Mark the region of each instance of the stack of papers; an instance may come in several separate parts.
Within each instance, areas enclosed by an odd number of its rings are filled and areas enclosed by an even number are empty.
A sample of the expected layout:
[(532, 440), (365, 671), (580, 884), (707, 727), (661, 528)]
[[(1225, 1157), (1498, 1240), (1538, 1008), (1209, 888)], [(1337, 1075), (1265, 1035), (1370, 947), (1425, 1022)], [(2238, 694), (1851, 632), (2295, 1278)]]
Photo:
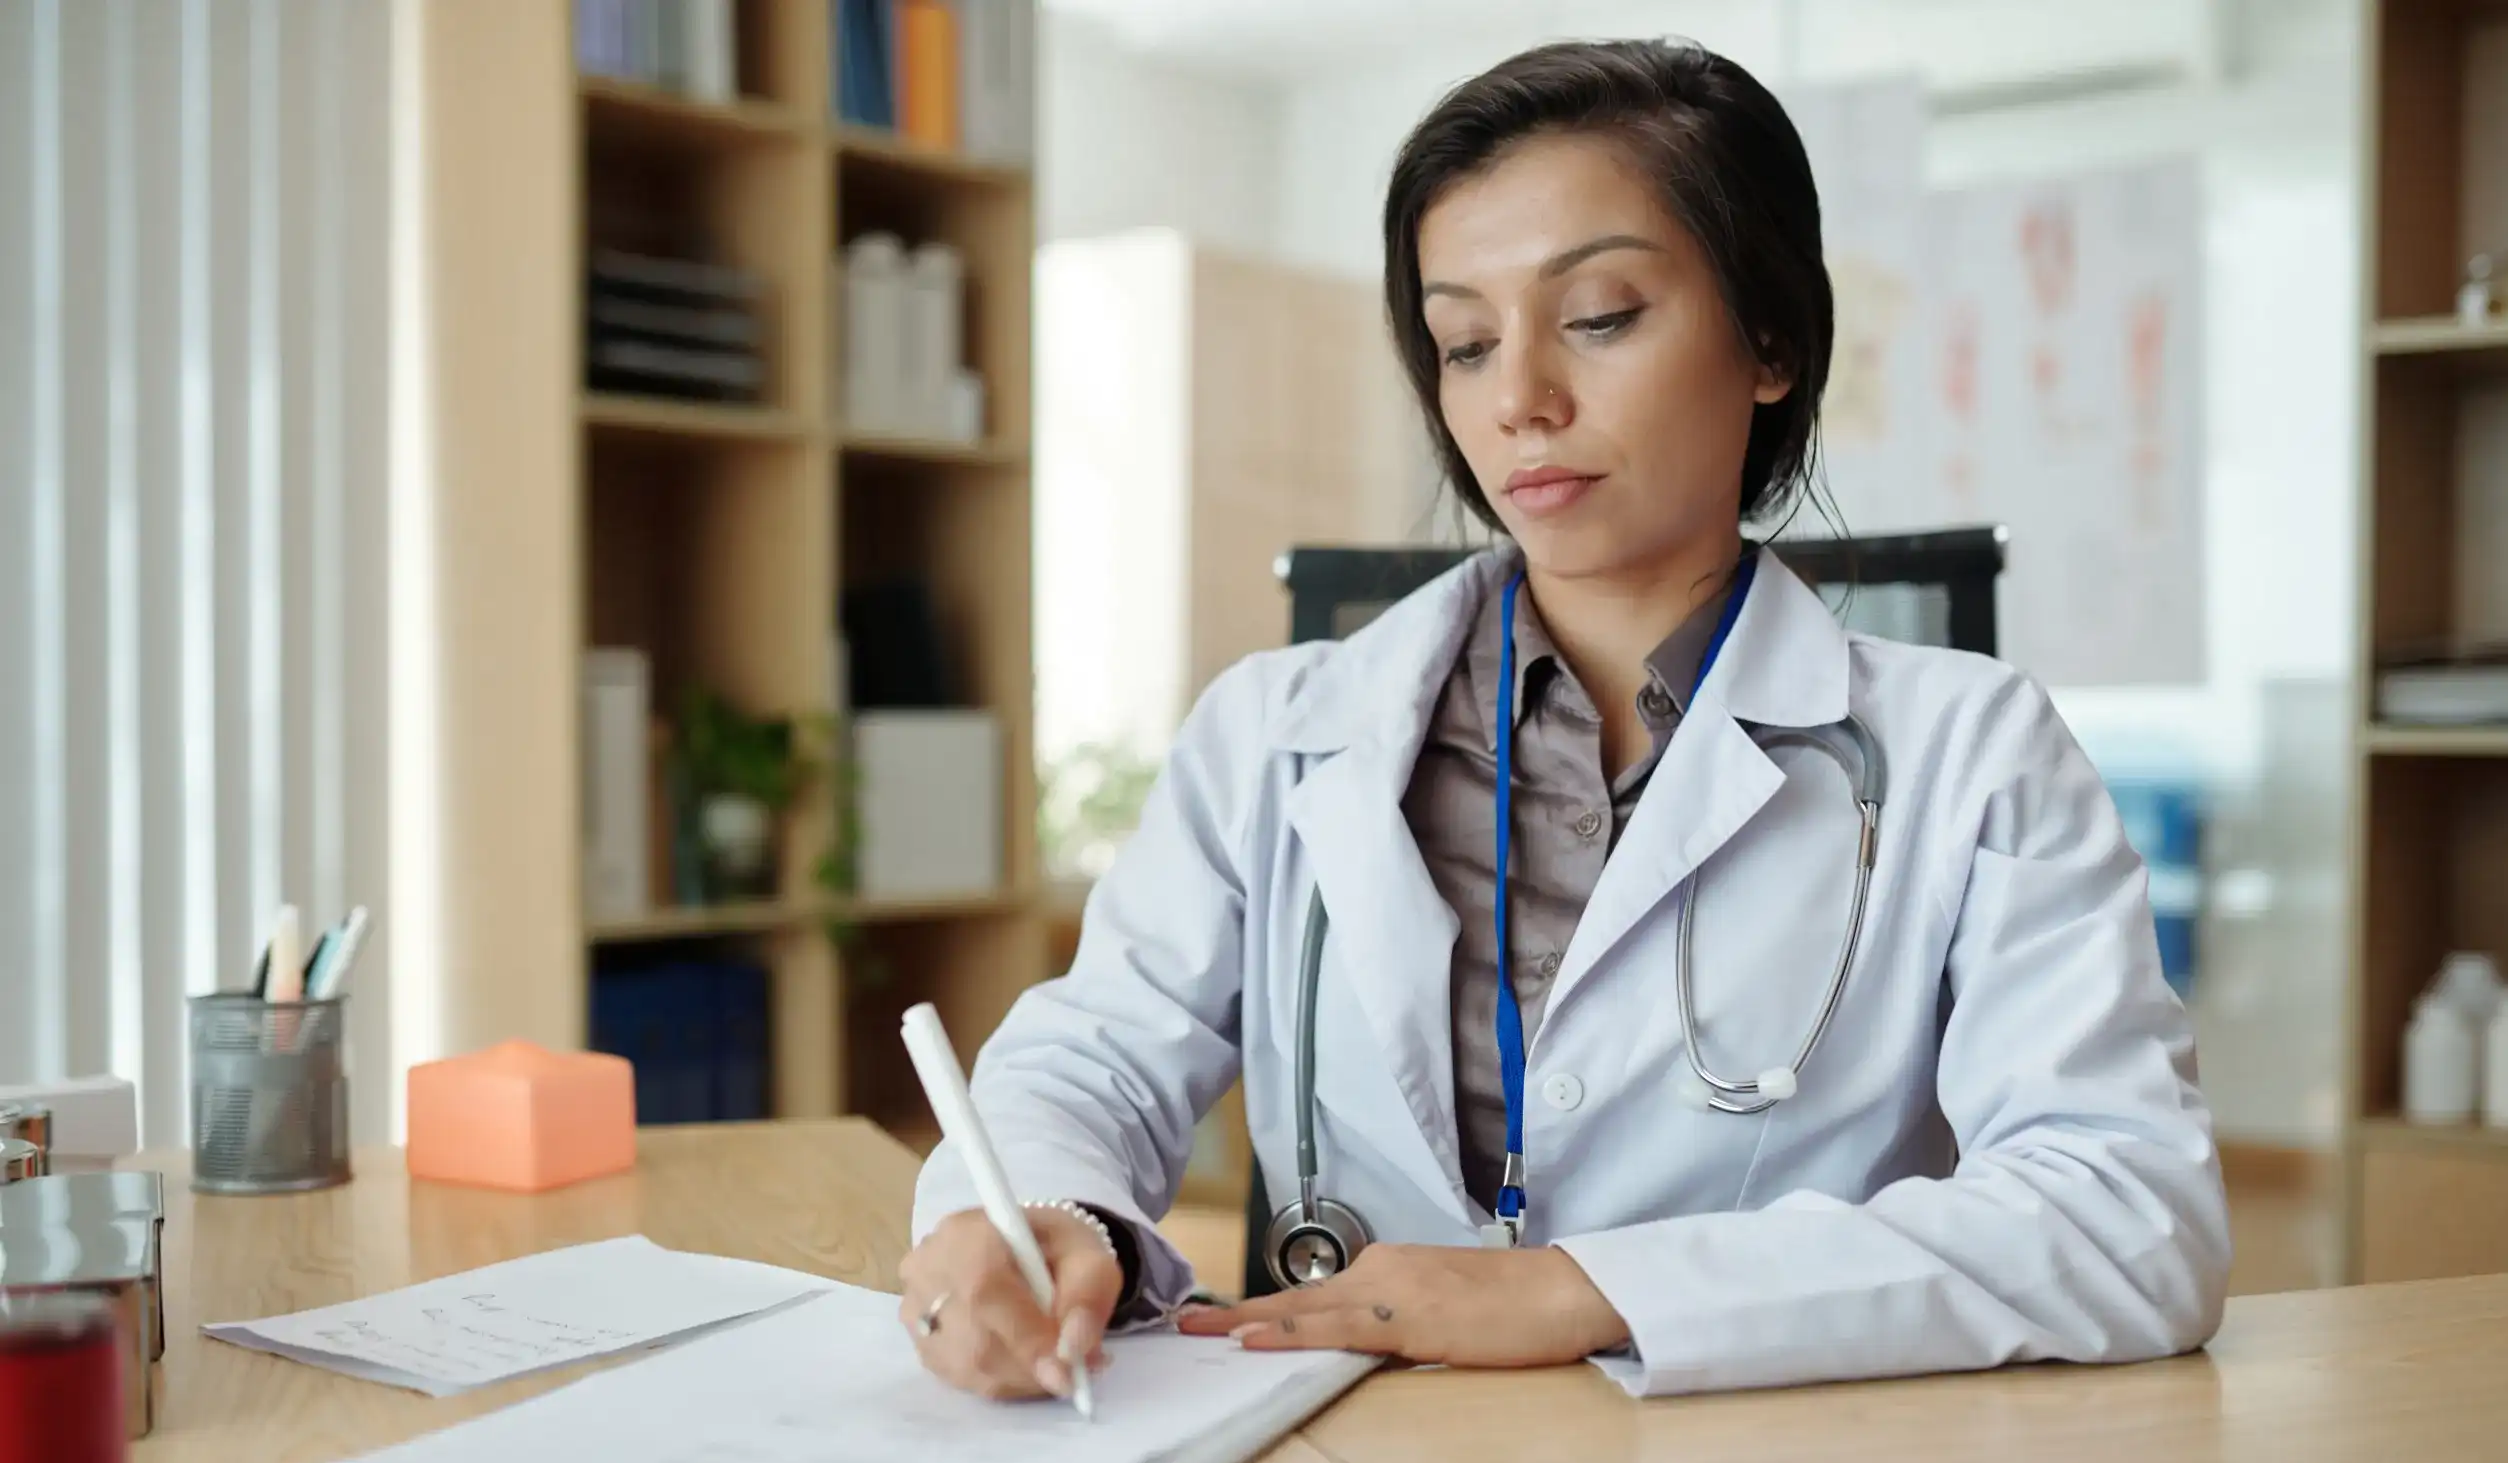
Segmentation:
[(547, 1252), (363, 1299), (282, 1317), (204, 1326), (212, 1337), (358, 1377), (442, 1397), (555, 1367), (676, 1340), (825, 1291), (832, 1282), (776, 1267), (714, 1256), (671, 1251), (639, 1235)]
[(1370, 1371), (1376, 1359), (1339, 1352), (1246, 1352), (1227, 1340), (1155, 1332), (1109, 1339), (1109, 1366), (1096, 1378), (1094, 1422), (1061, 1401), (993, 1402), (956, 1390), (924, 1371), (897, 1316), (895, 1296), (837, 1285), (804, 1302), (422, 1439), (369, 1455), (366, 1463), (548, 1463), (552, 1459), (599, 1459), (606, 1463), (835, 1463), (839, 1460), (958, 1460), (962, 1463), (1230, 1463), (1256, 1456)]

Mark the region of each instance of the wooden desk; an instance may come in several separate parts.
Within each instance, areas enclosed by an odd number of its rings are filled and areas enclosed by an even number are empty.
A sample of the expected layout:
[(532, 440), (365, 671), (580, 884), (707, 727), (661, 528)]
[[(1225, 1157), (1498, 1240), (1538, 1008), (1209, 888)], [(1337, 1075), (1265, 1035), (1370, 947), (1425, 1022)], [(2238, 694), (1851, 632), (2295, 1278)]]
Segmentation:
[[(2508, 1458), (2508, 1276), (2241, 1298), (2208, 1352), (2142, 1367), (2025, 1367), (1984, 1374), (1633, 1403), (1586, 1366), (1522, 1373), (1391, 1372), (1368, 1381), (1275, 1452), (1273, 1463), (1364, 1463), (1468, 1457), (1933, 1463), (2242, 1460), (2271, 1463)], [(252, 1318), (322, 1305), (565, 1244), (641, 1232), (666, 1245), (736, 1255), (889, 1290), (905, 1244), (915, 1156), (860, 1119), (796, 1124), (645, 1131), (639, 1172), (531, 1199), (408, 1183), (393, 1152), (361, 1153), (356, 1183), (320, 1194), (265, 1200), (199, 1199), (182, 1187), (179, 1157), (168, 1167), (168, 1350), (159, 1431), (133, 1451), (137, 1463), (327, 1463), (546, 1391), (587, 1371), (585, 1367), (437, 1401), (202, 1338), (202, 1321)]]
[(643, 1232), (664, 1246), (732, 1255), (891, 1291), (907, 1240), (915, 1155), (866, 1120), (848, 1119), (795, 1124), (643, 1129), (637, 1171), (530, 1198), (408, 1181), (395, 1150), (360, 1151), (352, 1184), (314, 1194), (267, 1198), (218, 1198), (191, 1194), (181, 1154), (150, 1162), (168, 1172), (165, 1281), (168, 1337), (157, 1429), (133, 1448), (134, 1463), (330, 1463), (543, 1393), (590, 1370), (577, 1366), (440, 1401), (211, 1340), (200, 1333), (202, 1323), (256, 1318), (327, 1305), (555, 1247)]

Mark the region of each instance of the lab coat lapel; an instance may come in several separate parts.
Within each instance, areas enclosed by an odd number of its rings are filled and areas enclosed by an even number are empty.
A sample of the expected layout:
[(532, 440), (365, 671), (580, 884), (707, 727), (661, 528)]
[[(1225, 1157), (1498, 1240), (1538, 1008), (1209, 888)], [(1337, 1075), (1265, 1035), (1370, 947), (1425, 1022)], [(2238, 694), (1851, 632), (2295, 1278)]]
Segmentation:
[(1829, 724), (1845, 716), (1848, 704), (1848, 641), (1822, 599), (1764, 548), (1753, 584), (1728, 641), (1665, 751), (1583, 911), (1549, 999), (1545, 1031), (1589, 972), (1745, 826), (1784, 784), (1784, 771), (1753, 741), (1749, 724), (1800, 727)]
[[(1329, 1013), (1344, 993), (1362, 1010), (1373, 1042), (1363, 1074), (1344, 1063), (1319, 1081), (1319, 1093), (1360, 1081), (1381, 1085), (1382, 1097), (1341, 1106), (1336, 1116), (1367, 1133), (1419, 1187), (1464, 1224), (1473, 1222), (1460, 1175), (1452, 1071), (1450, 960), (1460, 923), (1433, 883), (1401, 807), (1436, 702), (1485, 594), (1508, 563), (1501, 555), (1483, 553), (1400, 602), (1344, 642), (1289, 705), (1271, 732), (1275, 749), (1315, 759), (1286, 799), (1287, 820), (1330, 918), (1318, 1010)], [(1302, 890), (1291, 895), (1302, 924), (1305, 898)]]
[[(1461, 1183), (1453, 1101), (1450, 972), (1458, 921), (1432, 882), (1402, 813), (1401, 799), (1413, 759), (1398, 744), (1373, 741), (1332, 756), (1304, 778), (1289, 799), (1289, 822), (1308, 859), (1330, 920), (1325, 975), (1345, 986), (1366, 1014), (1389, 1097), (1398, 1095), (1402, 1118), (1371, 1133), (1427, 1193), (1448, 1200), (1461, 1213)], [(1344, 1115), (1365, 1127), (1369, 1112), (1391, 1114), (1390, 1102)], [(1319, 994), (1319, 1007), (1330, 1009), (1331, 997)]]
[(1551, 993), (1544, 1029), (1572, 998), (1576, 986), (1636, 926), (1741, 829), (1783, 783), (1783, 773), (1722, 706), (1704, 702), (1677, 729), (1584, 908)]

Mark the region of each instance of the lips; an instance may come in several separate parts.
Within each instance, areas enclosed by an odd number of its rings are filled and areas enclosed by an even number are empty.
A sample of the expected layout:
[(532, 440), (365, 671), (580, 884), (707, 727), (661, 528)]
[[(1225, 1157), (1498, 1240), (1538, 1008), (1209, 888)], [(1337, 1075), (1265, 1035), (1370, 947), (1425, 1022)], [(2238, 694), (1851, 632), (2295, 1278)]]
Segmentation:
[(1505, 490), (1511, 503), (1526, 514), (1537, 516), (1562, 511), (1583, 496), (1599, 480), (1599, 475), (1580, 473), (1564, 467), (1543, 466), (1518, 469), (1507, 478)]

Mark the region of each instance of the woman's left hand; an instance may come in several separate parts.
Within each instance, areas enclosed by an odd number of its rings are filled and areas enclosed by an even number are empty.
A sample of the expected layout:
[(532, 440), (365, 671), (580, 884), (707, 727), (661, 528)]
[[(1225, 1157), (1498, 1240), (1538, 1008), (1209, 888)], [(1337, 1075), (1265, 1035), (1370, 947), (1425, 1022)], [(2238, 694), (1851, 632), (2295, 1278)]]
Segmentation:
[(1187, 1311), (1178, 1318), (1179, 1330), (1196, 1335), (1234, 1334), (1245, 1348), (1264, 1350), (1335, 1349), (1395, 1356), (1418, 1362), (1477, 1367), (1519, 1367), (1570, 1363), (1626, 1343), (1630, 1335), (1622, 1318), (1566, 1252), (1550, 1248), (1497, 1249), (1377, 1244), (1365, 1248), (1346, 1272), (1320, 1284), (1229, 1306)]

